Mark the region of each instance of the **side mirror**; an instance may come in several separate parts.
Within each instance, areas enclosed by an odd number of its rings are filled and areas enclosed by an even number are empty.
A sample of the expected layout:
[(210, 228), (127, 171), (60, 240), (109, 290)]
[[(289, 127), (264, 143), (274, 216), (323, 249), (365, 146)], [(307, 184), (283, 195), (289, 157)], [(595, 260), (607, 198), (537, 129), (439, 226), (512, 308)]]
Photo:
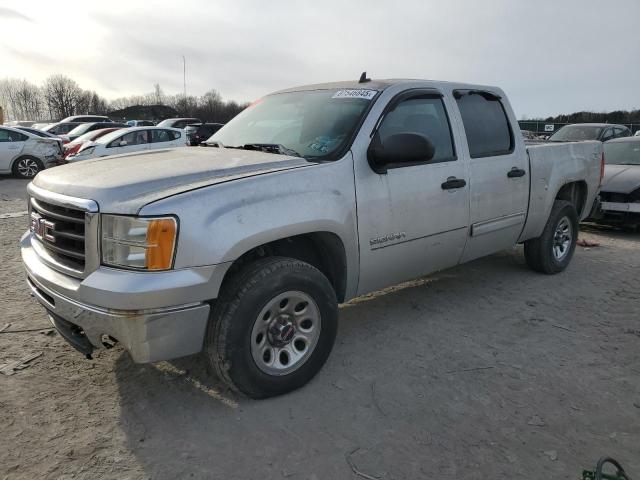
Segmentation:
[(118, 145), (121, 147), (125, 146), (129, 143), (125, 140), (121, 140)]
[(394, 134), (388, 137), (383, 142), (380, 138), (378, 133), (375, 134), (367, 153), (369, 164), (376, 173), (387, 173), (388, 165), (405, 165), (417, 162), (427, 162), (434, 158), (435, 152), (435, 146), (426, 136), (416, 133), (409, 132)]

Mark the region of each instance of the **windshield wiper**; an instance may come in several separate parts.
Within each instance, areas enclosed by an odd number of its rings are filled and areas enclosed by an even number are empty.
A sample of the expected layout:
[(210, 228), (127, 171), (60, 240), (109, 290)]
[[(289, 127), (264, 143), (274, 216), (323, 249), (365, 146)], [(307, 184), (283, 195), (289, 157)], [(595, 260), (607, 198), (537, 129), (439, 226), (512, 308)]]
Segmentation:
[(271, 143), (250, 143), (235, 147), (224, 147), (227, 148), (236, 148), (248, 150), (257, 150), (269, 153), (279, 154), (304, 158), (304, 157), (294, 150), (287, 147), (281, 144)]

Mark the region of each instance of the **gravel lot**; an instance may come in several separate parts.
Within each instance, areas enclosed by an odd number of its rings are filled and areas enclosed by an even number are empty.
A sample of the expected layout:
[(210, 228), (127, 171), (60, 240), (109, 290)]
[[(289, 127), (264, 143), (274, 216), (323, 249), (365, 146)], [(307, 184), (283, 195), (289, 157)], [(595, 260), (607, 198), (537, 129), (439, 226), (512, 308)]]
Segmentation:
[[(581, 237), (601, 243), (597, 248), (578, 248), (571, 267), (553, 278), (528, 271), (520, 247), (432, 276), (356, 300), (342, 307), (338, 340), (326, 367), (307, 387), (286, 396), (257, 402), (228, 393), (198, 365), (198, 357), (150, 365), (135, 365), (120, 347), (96, 354), (94, 362), (85, 360), (58, 336), (38, 332), (0, 333), (0, 364), (42, 351), (43, 355), (13, 376), (0, 375), (0, 479), (169, 479), (180, 478), (261, 479), (576, 478), (605, 453), (619, 460), (631, 476), (640, 477), (640, 234), (590, 228)], [(28, 294), (19, 257), (18, 241), (27, 224), (27, 217), (0, 218), (0, 305), (9, 331), (49, 327), (43, 311)], [(25, 210), (24, 182), (0, 177), (0, 214)]]

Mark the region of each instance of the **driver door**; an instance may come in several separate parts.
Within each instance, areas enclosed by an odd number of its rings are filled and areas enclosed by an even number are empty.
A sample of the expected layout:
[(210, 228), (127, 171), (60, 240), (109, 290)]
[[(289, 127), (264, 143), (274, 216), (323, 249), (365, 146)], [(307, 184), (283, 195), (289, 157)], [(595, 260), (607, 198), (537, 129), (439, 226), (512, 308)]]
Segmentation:
[[(457, 264), (462, 254), (467, 236), (469, 221), (469, 189), (466, 163), (458, 156), (454, 131), (450, 123), (448, 112), (452, 108), (448, 100), (432, 90), (413, 90), (400, 94), (390, 102), (378, 123), (377, 134), (382, 142), (391, 135), (402, 133), (418, 133), (427, 137), (435, 146), (435, 155), (430, 161), (408, 165), (388, 165), (387, 173), (376, 173), (364, 158), (355, 158), (356, 187), (361, 267), (358, 294), (369, 292)], [(450, 182), (453, 178), (462, 182)]]

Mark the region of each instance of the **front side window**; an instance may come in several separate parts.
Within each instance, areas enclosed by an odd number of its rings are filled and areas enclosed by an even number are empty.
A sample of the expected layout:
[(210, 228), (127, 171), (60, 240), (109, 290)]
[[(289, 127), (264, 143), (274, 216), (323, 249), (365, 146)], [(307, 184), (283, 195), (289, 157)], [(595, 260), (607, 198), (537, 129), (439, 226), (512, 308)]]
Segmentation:
[(221, 144), (226, 147), (239, 147), (258, 144), (278, 145), (294, 151), (301, 156), (310, 159), (335, 159), (346, 147), (374, 99), (378, 91), (363, 89), (326, 89), (289, 92), (270, 95), (253, 103), (213, 135), (207, 142)]
[(471, 158), (479, 158), (509, 154), (513, 151), (514, 145), (513, 134), (504, 108), (499, 98), (492, 94), (485, 92), (458, 92), (455, 95), (463, 122)]
[[(122, 146), (129, 146), (143, 144), (147, 144), (147, 136), (146, 131), (138, 131), (130, 132), (122, 136), (110, 143), (108, 147), (110, 148)], [(121, 145), (122, 141), (126, 142), (126, 145)]]
[(450, 127), (443, 101), (440, 97), (418, 97), (408, 99), (401, 102), (392, 110), (386, 114), (378, 130), (379, 137), (383, 145), (386, 138), (392, 135), (400, 133), (418, 133), (428, 138), (435, 147), (435, 153), (431, 162), (438, 162), (455, 160), (455, 154)]

